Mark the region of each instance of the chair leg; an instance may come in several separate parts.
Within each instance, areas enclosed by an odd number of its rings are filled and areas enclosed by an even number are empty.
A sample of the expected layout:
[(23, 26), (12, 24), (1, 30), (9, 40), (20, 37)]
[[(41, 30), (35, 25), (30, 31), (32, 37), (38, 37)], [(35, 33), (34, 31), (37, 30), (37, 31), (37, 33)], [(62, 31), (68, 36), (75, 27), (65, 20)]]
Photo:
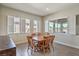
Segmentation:
[(49, 48), (49, 53), (50, 51), (50, 46)]
[(44, 57), (45, 55), (45, 48), (44, 50)]
[(27, 51), (28, 53), (29, 47), (28, 45)]
[(45, 48), (43, 46), (43, 52), (45, 57)]
[(53, 51), (54, 53), (54, 45), (52, 45)]
[(32, 56), (32, 51), (28, 51), (30, 50), (30, 47), (28, 47), (27, 52), (29, 56), (30, 54), (28, 53), (31, 53)]
[(53, 49), (54, 52), (54, 46), (51, 42), (51, 45)]
[(33, 51), (31, 48), (31, 54), (32, 56)]

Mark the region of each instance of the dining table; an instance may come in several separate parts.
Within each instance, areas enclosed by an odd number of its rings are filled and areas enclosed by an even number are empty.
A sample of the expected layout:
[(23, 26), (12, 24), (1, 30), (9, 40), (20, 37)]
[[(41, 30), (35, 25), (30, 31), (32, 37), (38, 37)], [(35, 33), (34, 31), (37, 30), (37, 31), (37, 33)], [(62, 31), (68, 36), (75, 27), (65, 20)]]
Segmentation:
[(48, 38), (49, 38), (50, 35), (42, 35), (38, 36), (40, 35), (36, 35), (32, 37), (33, 42), (36, 44), (38, 44), (38, 42), (45, 40)]
[(39, 42), (44, 40), (42, 34), (41, 36), (37, 35), (36, 35), (32, 37), (33, 42), (35, 47), (35, 51), (38, 51), (38, 44)]
[[(34, 35), (29, 37), (32, 37), (32, 41), (35, 48), (34, 52), (35, 51), (40, 51), (45, 53), (45, 51), (49, 51), (50, 49), (50, 45), (49, 47), (51, 40), (51, 36), (54, 36), (52, 35)], [(48, 41), (48, 42), (47, 43), (47, 41)]]
[(36, 52), (37, 50), (40, 51), (41, 51), (40, 48), (43, 48), (44, 50), (46, 40), (50, 38), (48, 37), (51, 35), (42, 35), (38, 36), (40, 35), (36, 35), (32, 37), (32, 38), (35, 48)]

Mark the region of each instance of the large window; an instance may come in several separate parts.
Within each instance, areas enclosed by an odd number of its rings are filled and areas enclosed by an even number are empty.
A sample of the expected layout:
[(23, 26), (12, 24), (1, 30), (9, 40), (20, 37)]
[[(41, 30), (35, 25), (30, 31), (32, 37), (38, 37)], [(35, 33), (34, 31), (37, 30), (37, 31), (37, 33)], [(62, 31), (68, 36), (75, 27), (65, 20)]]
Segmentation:
[(20, 18), (18, 17), (14, 17), (14, 33), (20, 33)]
[(8, 16), (8, 27), (7, 31), (8, 29), (8, 34), (10, 34), (14, 32), (13, 28), (14, 30), (13, 26), (14, 21), (13, 23), (14, 20), (14, 17), (12, 16)]
[(67, 22), (64, 22), (62, 25), (63, 29), (62, 27), (62, 32), (67, 33), (68, 31), (68, 26)]
[(38, 32), (39, 31), (38, 28), (39, 30), (39, 25), (38, 20), (33, 20), (33, 32)]
[(53, 22), (49, 22), (49, 32), (52, 33), (53, 33), (54, 23)]
[(39, 31), (39, 21), (37, 20), (31, 20), (31, 21), (30, 23), (30, 19), (17, 17), (15, 16), (8, 16), (8, 34), (17, 33), (24, 33), (37, 32)]
[(26, 19), (25, 22), (25, 33), (30, 33), (30, 19)]
[(61, 23), (58, 23), (57, 27), (58, 26), (57, 28), (59, 33), (60, 31), (61, 33)]
[(67, 19), (60, 19), (56, 20), (52, 21), (53, 20), (49, 21), (48, 22), (49, 25), (48, 26), (48, 32), (52, 33), (56, 32), (55, 33), (57, 32), (68, 33), (68, 23)]
[(54, 31), (57, 32), (58, 32), (58, 23), (57, 22), (53, 23), (55, 24)]

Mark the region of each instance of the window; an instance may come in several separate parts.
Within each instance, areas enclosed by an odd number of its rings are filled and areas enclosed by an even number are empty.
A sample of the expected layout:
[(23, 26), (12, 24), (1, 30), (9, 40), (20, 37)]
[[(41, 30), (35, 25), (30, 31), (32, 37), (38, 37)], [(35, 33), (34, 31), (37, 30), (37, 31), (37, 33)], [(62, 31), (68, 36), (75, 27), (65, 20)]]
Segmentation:
[[(32, 22), (30, 22), (30, 19), (28, 19), (27, 18), (25, 19), (25, 18), (15, 17), (15, 16), (8, 16), (8, 34), (13, 34), (13, 33), (30, 33), (31, 31), (33, 31), (33, 32), (38, 32), (39, 31), (39, 21), (38, 20), (32, 20)], [(33, 23), (31, 24), (31, 23)], [(31, 28), (32, 27), (32, 28)], [(32, 30), (31, 30), (32, 29)]]
[(26, 19), (25, 22), (25, 33), (30, 33), (30, 19)]
[(67, 29), (68, 25), (66, 21), (65, 23), (62, 24), (62, 28), (63, 26), (62, 31), (63, 33), (67, 33), (68, 30)]
[(10, 16), (8, 16), (8, 34), (13, 33), (29, 33), (30, 31), (30, 19), (21, 18), (20, 20), (20, 17)]
[(55, 27), (54, 28), (55, 32), (58, 32), (58, 25), (56, 21), (55, 23)]
[(58, 32), (61, 32), (61, 25), (62, 24), (58, 23)]
[(53, 22), (49, 22), (49, 32), (52, 33), (53, 33), (54, 23)]
[(39, 24), (37, 20), (34, 20), (33, 23), (33, 32), (38, 32), (39, 30), (38, 31), (39, 27)]
[(14, 17), (14, 33), (20, 33), (20, 18), (18, 17)]
[(8, 16), (8, 34), (9, 34), (13, 33), (13, 23), (14, 17), (12, 16)]
[(67, 19), (57, 19), (59, 20), (49, 21), (48, 22), (48, 27), (49, 29), (48, 28), (49, 33), (59, 32), (66, 33), (68, 32), (68, 26)]

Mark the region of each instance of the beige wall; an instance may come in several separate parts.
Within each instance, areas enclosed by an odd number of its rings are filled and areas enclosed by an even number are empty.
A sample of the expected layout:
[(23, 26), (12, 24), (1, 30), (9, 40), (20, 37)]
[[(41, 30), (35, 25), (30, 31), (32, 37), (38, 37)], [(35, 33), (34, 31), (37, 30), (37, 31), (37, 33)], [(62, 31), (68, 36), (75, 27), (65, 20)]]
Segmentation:
[(44, 33), (43, 28), (44, 30), (44, 16), (41, 16), (41, 25), (40, 23), (41, 28), (41, 32)]
[[(79, 35), (76, 35), (76, 15), (79, 15), (79, 6), (74, 6), (72, 7), (71, 7), (67, 9), (62, 10), (53, 14), (49, 15), (44, 18), (46, 20), (50, 20), (50, 19), (54, 20), (64, 18), (68, 18), (68, 19), (69, 29), (68, 27), (69, 33), (67, 34), (59, 33), (55, 33), (56, 36), (55, 41), (56, 42), (70, 46), (74, 47), (79, 48)], [(78, 30), (79, 30), (79, 29), (78, 28)]]
[(76, 18), (76, 34), (79, 35), (79, 15), (77, 15)]
[(2, 14), (2, 9), (0, 5), (0, 34), (1, 36), (3, 30), (2, 27), (3, 29), (3, 25)]
[[(3, 6), (1, 6), (0, 9), (0, 35), (7, 35), (7, 16), (12, 15), (13, 16), (17, 16), (23, 18), (27, 18), (31, 20), (39, 20), (40, 21), (41, 19), (41, 17), (39, 16), (27, 13), (17, 10), (13, 9)], [(12, 37), (14, 41), (16, 44), (26, 42), (26, 38), (25, 40), (26, 36), (26, 34), (13, 34)], [(40, 26), (40, 30), (41, 32), (41, 28)], [(40, 23), (41, 23), (42, 22), (40, 22)]]
[[(0, 10), (0, 25), (1, 23), (1, 9)], [(1, 5), (0, 7), (1, 8)], [(0, 26), (1, 27), (1, 24)], [(1, 32), (1, 29), (0, 30)]]

